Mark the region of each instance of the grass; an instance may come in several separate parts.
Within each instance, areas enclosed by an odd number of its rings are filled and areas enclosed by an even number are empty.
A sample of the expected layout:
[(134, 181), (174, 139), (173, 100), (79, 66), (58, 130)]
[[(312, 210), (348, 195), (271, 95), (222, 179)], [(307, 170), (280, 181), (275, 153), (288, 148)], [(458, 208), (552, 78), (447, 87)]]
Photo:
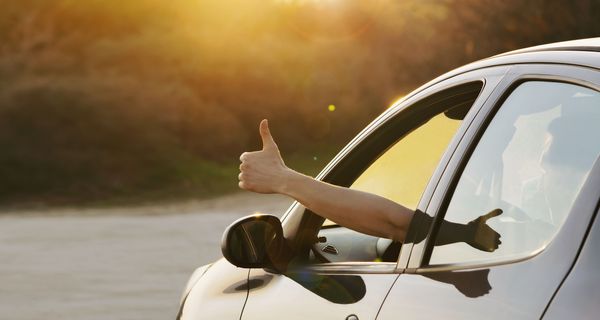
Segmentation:
[[(80, 206), (94, 206), (105, 207), (154, 203), (159, 203), (183, 201), (191, 199), (207, 199), (240, 191), (238, 185), (239, 161), (222, 163), (200, 160), (189, 160), (178, 163), (176, 176), (170, 178), (171, 182), (162, 186), (157, 186), (153, 183), (144, 188), (128, 190), (119, 194), (107, 195), (101, 199), (88, 201), (84, 200), (74, 201)], [(330, 147), (321, 147), (311, 152), (297, 152), (284, 157), (287, 166), (295, 170), (311, 176), (316, 176), (336, 154), (340, 150)]]
[[(78, 208), (97, 207), (101, 208), (121, 206), (134, 206), (144, 204), (162, 204), (197, 199), (207, 199), (240, 191), (238, 185), (239, 163), (236, 158), (229, 162), (216, 162), (185, 156), (174, 161), (170, 169), (147, 176), (136, 184), (121, 188), (106, 188), (93, 194), (77, 193), (77, 187), (57, 193), (40, 193), (24, 197), (8, 198), (1, 202), (0, 208), (15, 210), (44, 209), (63, 207), (73, 207)], [(283, 155), (287, 166), (297, 171), (313, 176), (317, 175), (341, 148), (319, 146), (312, 150), (292, 153), (288, 155)]]

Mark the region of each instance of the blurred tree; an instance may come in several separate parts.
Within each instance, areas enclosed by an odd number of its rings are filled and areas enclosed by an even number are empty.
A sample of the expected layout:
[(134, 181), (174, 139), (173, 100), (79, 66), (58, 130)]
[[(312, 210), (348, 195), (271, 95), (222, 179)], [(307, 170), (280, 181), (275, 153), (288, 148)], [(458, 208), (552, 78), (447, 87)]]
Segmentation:
[(0, 201), (11, 203), (28, 199), (62, 199), (66, 201), (109, 198), (115, 195), (186, 189), (198, 194), (222, 189), (216, 181), (235, 187), (238, 153), (259, 147), (257, 125), (260, 119), (269, 117), (274, 134), (285, 154), (297, 152), (311, 159), (343, 145), (396, 98), (437, 75), (468, 62), (512, 49), (556, 41), (594, 36), (600, 34), (600, 1), (586, 0), (571, 2), (555, 0), (444, 0), (298, 1), (230, 0), (226, 1), (192, 0), (165, 1), (159, 0), (24, 0), (3, 2), (0, 14), (0, 166)]

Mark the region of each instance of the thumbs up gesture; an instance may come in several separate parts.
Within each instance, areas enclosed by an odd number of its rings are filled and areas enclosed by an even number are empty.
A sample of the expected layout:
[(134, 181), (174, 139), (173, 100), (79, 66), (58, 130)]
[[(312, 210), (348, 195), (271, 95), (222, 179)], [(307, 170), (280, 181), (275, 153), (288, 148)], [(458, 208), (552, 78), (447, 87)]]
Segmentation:
[(287, 178), (294, 172), (286, 166), (281, 156), (277, 145), (271, 135), (268, 125), (268, 121), (265, 119), (260, 122), (259, 130), (262, 140), (263, 147), (261, 151), (245, 152), (240, 156), (241, 163), (240, 168), (239, 181), (238, 185), (242, 189), (259, 193), (282, 193), (285, 187)]
[(481, 216), (471, 221), (466, 225), (469, 235), (467, 243), (477, 249), (488, 252), (492, 252), (496, 250), (501, 243), (500, 239), (501, 235), (493, 229), (487, 224), (487, 220), (497, 216), (503, 213), (502, 209), (497, 208), (484, 215)]

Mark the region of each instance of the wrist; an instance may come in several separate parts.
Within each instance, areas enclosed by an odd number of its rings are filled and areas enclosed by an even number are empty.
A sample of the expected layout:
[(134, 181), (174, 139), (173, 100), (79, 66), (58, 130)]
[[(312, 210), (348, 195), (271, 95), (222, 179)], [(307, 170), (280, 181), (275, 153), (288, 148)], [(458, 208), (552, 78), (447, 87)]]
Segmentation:
[(474, 221), (472, 221), (463, 226), (462, 231), (464, 235), (465, 240), (462, 240), (471, 246), (475, 246), (476, 241), (477, 225)]
[(292, 169), (286, 168), (284, 172), (282, 182), (278, 191), (278, 193), (294, 198), (296, 198), (296, 193), (300, 188), (302, 184), (304, 184), (307, 179), (313, 179)]
[(469, 224), (461, 224), (442, 220), (437, 239), (436, 241), (437, 245), (442, 245), (460, 242), (464, 242), (469, 244), (473, 242), (473, 234), (472, 229)]

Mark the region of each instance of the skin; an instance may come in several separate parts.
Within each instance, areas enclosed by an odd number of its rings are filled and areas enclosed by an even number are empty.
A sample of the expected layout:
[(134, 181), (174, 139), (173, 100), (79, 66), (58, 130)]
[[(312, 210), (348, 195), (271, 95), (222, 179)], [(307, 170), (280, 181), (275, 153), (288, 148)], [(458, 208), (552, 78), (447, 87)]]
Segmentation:
[(240, 156), (241, 161), (239, 179), (239, 187), (249, 191), (266, 194), (283, 194), (296, 200), (315, 213), (342, 226), (367, 234), (403, 242), (414, 211), (388, 199), (369, 193), (337, 186), (320, 181), (295, 171), (286, 166), (280, 154), (279, 149), (270, 132), (267, 119), (261, 121), (259, 129), (263, 145), (262, 150), (251, 152), (245, 152)]
[[(424, 213), (414, 211), (388, 199), (369, 193), (337, 186), (320, 181), (295, 171), (287, 167), (269, 130), (267, 120), (262, 120), (259, 129), (263, 145), (262, 150), (243, 153), (240, 158), (239, 188), (258, 193), (270, 194), (274, 193), (286, 195), (298, 201), (313, 212), (342, 226), (359, 232), (400, 242), (404, 242), (411, 220), (418, 215), (430, 224), (433, 218)], [(497, 208), (476, 218), (465, 224), (442, 220), (435, 245), (442, 245), (460, 242), (464, 242), (476, 249), (489, 252), (495, 251), (501, 243), (499, 234), (487, 224), (488, 220), (502, 214), (502, 210)], [(418, 242), (424, 239), (414, 239)]]

